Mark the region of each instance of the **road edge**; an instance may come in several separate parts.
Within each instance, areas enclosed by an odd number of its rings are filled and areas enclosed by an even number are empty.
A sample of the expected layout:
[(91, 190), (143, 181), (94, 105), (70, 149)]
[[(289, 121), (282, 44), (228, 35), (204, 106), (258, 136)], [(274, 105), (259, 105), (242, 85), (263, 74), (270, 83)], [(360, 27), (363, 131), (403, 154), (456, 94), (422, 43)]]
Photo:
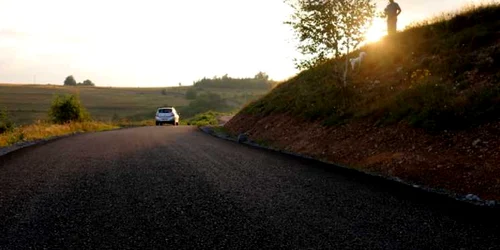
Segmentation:
[(219, 126), (200, 126), (199, 130), (214, 137), (238, 143), (261, 149), (280, 153), (304, 159), (311, 160), (323, 163), (333, 167), (340, 168), (344, 170), (352, 171), (367, 176), (382, 179), (386, 181), (395, 182), (411, 188), (426, 192), (432, 194), (453, 199), (454, 200), (463, 203), (480, 207), (485, 207), (499, 209), (500, 207), (500, 201), (492, 200), (481, 200), (478, 196), (473, 194), (461, 195), (448, 190), (434, 188), (410, 182), (404, 180), (396, 177), (387, 176), (350, 167), (336, 163), (323, 160), (288, 151), (265, 146), (259, 144), (246, 138), (244, 140), (240, 140), (220, 131), (213, 130)]

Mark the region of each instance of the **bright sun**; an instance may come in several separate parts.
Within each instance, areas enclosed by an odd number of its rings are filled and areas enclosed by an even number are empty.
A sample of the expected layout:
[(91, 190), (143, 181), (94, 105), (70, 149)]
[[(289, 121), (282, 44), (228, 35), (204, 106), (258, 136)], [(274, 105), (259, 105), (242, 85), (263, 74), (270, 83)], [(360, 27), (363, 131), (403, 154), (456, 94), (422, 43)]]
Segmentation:
[(386, 29), (384, 20), (377, 19), (376, 21), (375, 19), (372, 25), (368, 30), (366, 34), (366, 41), (367, 43), (371, 43), (379, 41), (382, 37), (386, 35)]

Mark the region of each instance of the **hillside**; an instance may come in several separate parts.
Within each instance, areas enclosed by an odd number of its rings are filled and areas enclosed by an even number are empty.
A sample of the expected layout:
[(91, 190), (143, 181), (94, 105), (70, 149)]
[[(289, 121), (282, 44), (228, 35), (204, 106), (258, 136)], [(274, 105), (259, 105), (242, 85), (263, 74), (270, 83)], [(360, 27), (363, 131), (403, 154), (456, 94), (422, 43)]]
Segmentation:
[[(210, 110), (222, 112), (233, 112), (238, 110), (250, 101), (258, 98), (269, 92), (269, 86), (259, 86), (240, 84), (238, 89), (230, 88), (223, 88), (224, 85), (218, 86), (195, 86), (160, 88), (117, 88), (46, 85), (0, 84), (0, 110), (6, 110), (14, 123), (18, 125), (31, 124), (38, 120), (45, 120), (53, 97), (57, 94), (72, 94), (77, 93), (80, 97), (84, 106), (88, 109), (93, 119), (105, 121), (123, 119), (134, 121), (141, 121), (147, 119), (153, 119), (156, 108), (160, 106), (175, 106), (181, 112), (183, 120)], [(195, 94), (189, 97), (188, 92)]]
[(370, 44), (353, 53), (350, 57), (357, 57), (360, 51), (366, 52), (367, 56), (360, 69), (350, 72), (349, 86), (344, 87), (338, 73), (334, 72), (334, 65), (343, 61), (331, 61), (300, 73), (295, 77), (277, 87), (264, 97), (248, 105), (224, 126), (233, 134), (248, 133), (253, 140), (263, 142), (274, 147), (300, 153), (321, 159), (390, 176), (433, 187), (452, 190), (461, 194), (476, 193), (482, 198), (500, 200), (500, 142), (500, 31), (500, 6), (495, 4), (466, 10), (455, 15), (446, 16), (431, 23), (415, 26), (377, 43)]

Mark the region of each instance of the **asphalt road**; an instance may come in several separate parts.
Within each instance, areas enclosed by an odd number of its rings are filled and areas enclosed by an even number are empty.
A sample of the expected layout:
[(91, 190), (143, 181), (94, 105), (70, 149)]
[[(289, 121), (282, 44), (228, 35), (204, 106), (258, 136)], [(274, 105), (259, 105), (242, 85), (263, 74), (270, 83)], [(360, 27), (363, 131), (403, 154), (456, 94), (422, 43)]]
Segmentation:
[(491, 249), (500, 247), (500, 225), (494, 211), (473, 208), (407, 188), (331, 167), (324, 164), (245, 146), (211, 137), (192, 127), (145, 127), (139, 128), (80, 135), (17, 151), (0, 158), (0, 249), (7, 249), (110, 249), (215, 249), (480, 249)]

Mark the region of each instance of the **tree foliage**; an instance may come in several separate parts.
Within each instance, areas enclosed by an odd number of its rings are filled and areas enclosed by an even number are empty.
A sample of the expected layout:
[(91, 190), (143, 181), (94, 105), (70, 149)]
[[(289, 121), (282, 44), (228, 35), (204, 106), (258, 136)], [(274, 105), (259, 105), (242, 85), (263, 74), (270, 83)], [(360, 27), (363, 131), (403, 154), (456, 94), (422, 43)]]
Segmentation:
[(82, 82), (78, 83), (72, 75), (71, 75), (67, 77), (66, 78), (64, 82), (64, 86), (95, 86), (95, 85), (92, 81), (88, 79)]
[(81, 121), (88, 120), (90, 117), (88, 113), (84, 107), (81, 103), (79, 97), (75, 95), (56, 95), (53, 100), (49, 112), (49, 117), (51, 118), (52, 122), (61, 124), (72, 121)]
[(262, 80), (267, 81), (269, 80), (269, 77), (267, 73), (263, 72), (260, 72), (256, 74), (254, 78), (254, 79), (258, 80)]
[(64, 86), (76, 86), (77, 84), (76, 80), (75, 79), (71, 74), (70, 76), (66, 77), (65, 81), (64, 82)]
[(81, 82), (81, 85), (88, 86), (95, 86), (95, 84), (90, 80), (89, 79), (85, 80), (82, 84)]
[(231, 77), (226, 74), (221, 77), (216, 77), (216, 76), (211, 79), (207, 78), (204, 78), (194, 83), (194, 86), (198, 88), (213, 88), (246, 89), (264, 89), (266, 90), (272, 88), (277, 83), (271, 80), (270, 80), (268, 75), (263, 72), (258, 72), (254, 78), (235, 78)]
[(358, 47), (363, 40), (367, 29), (371, 23), (375, 13), (375, 4), (370, 0), (285, 0), (294, 10), (290, 20), (285, 23), (290, 25), (294, 30), (299, 41), (298, 49), (300, 53), (304, 55), (304, 59), (296, 60), (296, 68), (301, 69), (310, 68), (332, 57), (338, 59), (344, 54)]

